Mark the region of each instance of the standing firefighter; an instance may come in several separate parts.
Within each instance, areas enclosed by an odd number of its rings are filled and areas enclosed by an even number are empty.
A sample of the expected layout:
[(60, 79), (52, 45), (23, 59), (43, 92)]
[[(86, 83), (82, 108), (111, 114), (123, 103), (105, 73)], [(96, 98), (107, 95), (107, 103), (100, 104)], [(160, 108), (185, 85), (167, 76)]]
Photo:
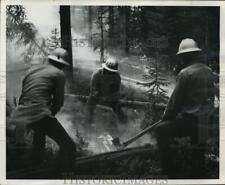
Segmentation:
[(90, 95), (87, 104), (88, 114), (87, 118), (89, 123), (91, 124), (93, 119), (93, 113), (96, 106), (96, 104), (101, 103), (105, 104), (111, 107), (118, 117), (121, 122), (126, 122), (126, 118), (121, 109), (121, 107), (119, 103), (120, 93), (121, 78), (119, 73), (118, 72), (118, 62), (113, 59), (108, 59), (102, 66), (102, 68), (93, 73), (91, 80), (90, 89)]
[(176, 178), (180, 169), (175, 166), (170, 149), (171, 149), (169, 145), (171, 140), (176, 137), (190, 137), (192, 146), (193, 146), (191, 160), (191, 167), (190, 174), (191, 178), (204, 178), (204, 166), (205, 168), (204, 160), (205, 144), (207, 136), (207, 127), (209, 119), (214, 107), (214, 75), (210, 68), (203, 63), (201, 59), (201, 50), (193, 39), (185, 39), (180, 43), (177, 55), (180, 60), (183, 69), (178, 74), (176, 86), (170, 98), (161, 123), (156, 128), (157, 140), (162, 161), (164, 173), (168, 175), (169, 178)]
[[(62, 70), (65, 66), (65, 65), (69, 65), (67, 61), (67, 51), (62, 48), (56, 48), (52, 54), (48, 56), (48, 63), (45, 65), (38, 66), (31, 68), (23, 80), (22, 88), (22, 92), (19, 100), (19, 104), (15, 110), (12, 115), (11, 122), (17, 126), (18, 131), (24, 129), (28, 128), (34, 130), (33, 143), (33, 151), (31, 156), (32, 160), (37, 162), (43, 160), (45, 148), (45, 137), (46, 135), (56, 141), (60, 148), (60, 159), (63, 163), (63, 170), (68, 170), (69, 164), (71, 164), (73, 159), (75, 156), (76, 148), (75, 144), (61, 125), (55, 117), (57, 113), (63, 105), (64, 101), (64, 92), (65, 78), (64, 74)], [(23, 135), (19, 136), (23, 138)]]

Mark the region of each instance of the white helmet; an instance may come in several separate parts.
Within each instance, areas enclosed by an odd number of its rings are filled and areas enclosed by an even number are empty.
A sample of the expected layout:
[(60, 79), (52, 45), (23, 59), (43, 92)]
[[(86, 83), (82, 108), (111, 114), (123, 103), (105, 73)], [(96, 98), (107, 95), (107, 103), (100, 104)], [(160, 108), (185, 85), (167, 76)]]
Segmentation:
[(52, 60), (53, 61), (66, 65), (71, 65), (67, 62), (68, 58), (68, 53), (65, 49), (61, 48), (56, 48), (49, 56), (48, 54), (48, 58)]
[(184, 39), (183, 39), (180, 44), (179, 47), (178, 52), (175, 54), (177, 55), (185, 53), (192, 52), (201, 51), (201, 50), (198, 46), (196, 42), (192, 39), (188, 38)]
[(107, 70), (113, 72), (118, 72), (118, 63), (115, 59), (109, 58), (106, 62), (102, 64), (102, 67)]

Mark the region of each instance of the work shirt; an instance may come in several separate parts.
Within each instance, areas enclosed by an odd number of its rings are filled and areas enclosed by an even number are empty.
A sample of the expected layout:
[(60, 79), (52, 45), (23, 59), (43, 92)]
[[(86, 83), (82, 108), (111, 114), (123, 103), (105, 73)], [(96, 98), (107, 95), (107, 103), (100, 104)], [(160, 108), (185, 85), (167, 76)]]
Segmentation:
[(95, 98), (112, 99), (119, 99), (120, 88), (121, 82), (121, 78), (119, 74), (120, 73), (104, 74), (103, 73), (103, 69), (100, 69), (93, 73), (91, 80), (90, 96), (97, 97)]
[(48, 65), (44, 65), (33, 67), (29, 70), (27, 74), (23, 80), (22, 87), (22, 92), (19, 100), (19, 104), (12, 114), (11, 121), (13, 124), (20, 125), (28, 125), (31, 123), (37, 122), (46, 116), (54, 116), (60, 109), (63, 105), (64, 101), (64, 93), (65, 77), (63, 72), (57, 68), (49, 64)]
[(205, 65), (201, 63), (195, 63), (185, 68), (178, 74), (176, 86), (171, 96), (164, 114), (163, 119), (167, 120), (176, 118), (176, 116), (181, 115), (186, 115), (201, 116), (208, 115), (212, 112), (214, 105), (214, 77), (213, 73), (210, 68)]

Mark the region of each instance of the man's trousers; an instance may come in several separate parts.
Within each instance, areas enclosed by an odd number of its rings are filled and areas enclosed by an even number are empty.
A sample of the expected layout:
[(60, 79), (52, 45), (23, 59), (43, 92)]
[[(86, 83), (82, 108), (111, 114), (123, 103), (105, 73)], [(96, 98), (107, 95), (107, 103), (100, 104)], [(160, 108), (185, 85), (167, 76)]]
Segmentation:
[(191, 160), (191, 164), (186, 164), (191, 166), (190, 177), (191, 178), (200, 178), (204, 176), (205, 166), (204, 154), (205, 152), (205, 144), (199, 142), (199, 137), (198, 133), (199, 133), (198, 129), (200, 129), (198, 125), (198, 119), (194, 117), (189, 116), (187, 117), (179, 118), (172, 120), (162, 122), (158, 125), (155, 127), (156, 131), (157, 141), (163, 169), (164, 173), (170, 178), (183, 178), (177, 176), (179, 172), (180, 169), (176, 167), (172, 159), (173, 153), (171, 149), (170, 145), (174, 138), (189, 137), (190, 137), (190, 140), (192, 148)]
[(90, 96), (87, 103), (87, 121), (88, 123), (89, 121), (90, 125), (93, 120), (93, 115), (95, 108), (98, 103), (103, 104), (112, 108), (112, 109), (117, 116), (120, 122), (121, 121), (122, 123), (126, 123), (127, 122), (127, 118), (124, 114), (120, 105), (119, 100), (115, 99), (117, 100), (110, 100), (112, 99), (106, 100), (108, 99), (104, 100), (100, 99), (102, 98), (98, 98), (91, 96)]
[(59, 154), (60, 159), (59, 160), (60, 164), (64, 171), (67, 170), (71, 170), (75, 164), (73, 164), (73, 161), (75, 161), (76, 147), (75, 143), (72, 140), (65, 130), (61, 125), (56, 118), (52, 117), (46, 117), (48, 116), (45, 117), (39, 121), (32, 124), (28, 127), (34, 130), (33, 144), (34, 152), (36, 153), (36, 157), (39, 158), (43, 156), (45, 149), (45, 136), (49, 136), (52, 139), (59, 145), (60, 149)]

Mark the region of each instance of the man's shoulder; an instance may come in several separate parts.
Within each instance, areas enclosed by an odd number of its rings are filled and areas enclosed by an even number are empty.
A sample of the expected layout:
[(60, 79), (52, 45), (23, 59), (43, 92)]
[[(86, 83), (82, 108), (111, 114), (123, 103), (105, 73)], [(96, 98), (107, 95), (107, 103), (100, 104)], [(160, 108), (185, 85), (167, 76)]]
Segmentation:
[(115, 75), (118, 80), (121, 80), (121, 77), (119, 72), (116, 72)]
[(50, 65), (46, 65), (45, 70), (48, 74), (49, 72), (49, 76), (50, 75), (56, 76), (63, 77), (65, 76), (63, 71), (54, 66)]
[(93, 76), (99, 76), (103, 74), (103, 70), (104, 69), (100, 68), (96, 70), (95, 70), (92, 75)]
[(211, 72), (211, 70), (207, 65), (200, 63), (196, 63), (198, 64), (194, 64), (187, 67), (181, 70), (179, 74), (181, 76), (187, 76), (195, 74), (198, 74), (204, 72), (202, 73), (207, 72)]

